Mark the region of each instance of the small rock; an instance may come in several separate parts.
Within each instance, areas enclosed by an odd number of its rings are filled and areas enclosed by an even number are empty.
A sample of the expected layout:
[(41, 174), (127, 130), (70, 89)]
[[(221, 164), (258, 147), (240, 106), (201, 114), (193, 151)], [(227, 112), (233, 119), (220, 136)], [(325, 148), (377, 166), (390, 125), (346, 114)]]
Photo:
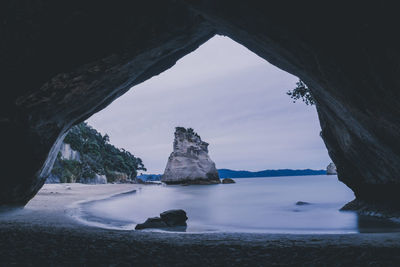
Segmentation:
[(144, 184), (145, 182), (140, 178), (136, 178), (136, 183), (139, 184)]
[(188, 219), (185, 211), (181, 209), (176, 209), (178, 210), (169, 210), (164, 212), (160, 214), (160, 217), (156, 217), (148, 218), (144, 223), (136, 225), (135, 229), (138, 230), (149, 228), (166, 228), (180, 226), (187, 226), (186, 221)]
[(222, 180), (222, 184), (231, 184), (236, 182), (232, 179), (230, 178), (226, 178)]
[(334, 163), (330, 163), (327, 167), (327, 175), (337, 175), (337, 169), (335, 164)]
[(171, 227), (176, 226), (187, 226), (186, 221), (188, 218), (185, 211), (181, 209), (177, 209), (175, 210), (169, 210), (164, 212), (160, 214), (161, 219), (169, 226)]
[(151, 217), (153, 218), (148, 218), (145, 222), (141, 224), (137, 224), (135, 228), (137, 230), (139, 230), (149, 228), (164, 228), (169, 226), (159, 217)]
[(297, 204), (295, 205), (301, 206), (308, 205), (312, 204), (310, 203), (301, 201), (299, 201), (295, 203)]

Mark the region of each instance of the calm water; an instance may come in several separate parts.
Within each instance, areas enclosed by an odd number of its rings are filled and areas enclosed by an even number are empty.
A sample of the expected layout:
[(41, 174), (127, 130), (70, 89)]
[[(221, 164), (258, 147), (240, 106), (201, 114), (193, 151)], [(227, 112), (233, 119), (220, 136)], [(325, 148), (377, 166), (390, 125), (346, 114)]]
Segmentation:
[[(295, 233), (345, 233), (397, 231), (397, 225), (368, 217), (360, 217), (352, 212), (340, 212), (339, 209), (348, 202), (354, 199), (352, 191), (338, 181), (336, 176), (315, 176), (279, 177), (235, 179), (236, 184), (232, 184), (184, 186), (165, 186), (158, 185), (144, 186), (134, 194), (128, 194), (106, 200), (86, 203), (82, 207), (82, 219), (102, 227), (126, 229), (133, 229), (137, 223), (142, 223), (149, 217), (158, 216), (161, 212), (171, 209), (185, 209), (189, 218), (186, 232), (207, 232), (212, 231), (235, 232)], [(296, 205), (297, 201), (309, 202), (309, 205)]]

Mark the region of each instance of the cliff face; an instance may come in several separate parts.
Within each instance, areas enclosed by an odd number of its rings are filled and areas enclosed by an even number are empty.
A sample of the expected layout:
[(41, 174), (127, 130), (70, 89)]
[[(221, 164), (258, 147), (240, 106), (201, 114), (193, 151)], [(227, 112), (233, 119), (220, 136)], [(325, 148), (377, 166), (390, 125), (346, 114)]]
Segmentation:
[(80, 155), (78, 151), (73, 150), (69, 144), (63, 142), (60, 149), (61, 157), (62, 160), (74, 160), (80, 162)]
[(47, 179), (45, 183), (73, 183), (77, 182), (87, 184), (107, 184), (107, 176), (96, 173), (92, 170), (90, 171), (94, 173), (89, 177), (85, 177), (85, 173), (81, 171), (82, 167), (81, 156), (79, 152), (72, 149), (70, 145), (63, 142), (60, 149), (59, 154), (55, 162), (51, 173)]
[(128, 151), (114, 147), (110, 142), (108, 134), (102, 135), (86, 123), (82, 123), (69, 130), (62, 144), (50, 174), (46, 181), (48, 183), (54, 183), (65, 182), (72, 183), (76, 182), (94, 184), (101, 184), (109, 182), (118, 183), (131, 183), (136, 176), (137, 170), (145, 170), (144, 166), (140, 158), (134, 156)]
[[(77, 151), (73, 150), (69, 144), (63, 142), (60, 147), (59, 156), (54, 164), (53, 169), (62, 168), (64, 168), (60, 162), (64, 160), (75, 161), (79, 164), (81, 162), (80, 159), (80, 153)], [(59, 173), (51, 172), (49, 176), (46, 180), (46, 183), (52, 183), (71, 182), (75, 182), (78, 177), (70, 177), (69, 179), (65, 179), (65, 177), (61, 177), (61, 172)], [(72, 172), (71, 175), (72, 176)]]
[(400, 202), (400, 107), (399, 103), (400, 81), (400, 71), (398, 67), (400, 60), (400, 39), (395, 33), (400, 22), (400, 17), (395, 14), (394, 5), (374, 2), (357, 2), (346, 3), (314, 1), (307, 3), (299, 1), (290, 3), (290, 8), (282, 1), (264, 4), (260, 0), (243, 5), (236, 1), (220, 0), (222, 1), (194, 1), (191, 6), (214, 24), (218, 31), (232, 38), (276, 66), (297, 76), (308, 85), (315, 100), (322, 131), (321, 136), (325, 143), (330, 157), (336, 165), (339, 179), (353, 190), (357, 198), (373, 203), (382, 202), (391, 205)]
[(200, 136), (191, 129), (192, 128), (187, 129), (180, 127), (176, 127), (175, 136), (173, 147), (173, 151), (169, 157), (165, 171), (162, 177), (162, 181), (168, 184), (178, 184), (182, 183), (197, 184), (211, 184), (220, 183), (219, 175), (214, 162), (210, 158), (208, 154), (208, 146), (209, 144), (201, 140)]

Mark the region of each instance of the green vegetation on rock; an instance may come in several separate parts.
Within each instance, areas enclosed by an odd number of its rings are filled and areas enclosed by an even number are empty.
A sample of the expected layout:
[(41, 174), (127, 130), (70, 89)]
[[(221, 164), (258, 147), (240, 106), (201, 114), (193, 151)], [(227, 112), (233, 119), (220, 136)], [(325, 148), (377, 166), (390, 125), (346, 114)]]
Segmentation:
[(58, 177), (59, 177), (61, 183), (70, 183), (79, 182), (82, 175), (82, 165), (79, 161), (71, 160), (62, 160), (60, 157), (60, 152), (59, 154), (52, 170), (52, 174)]
[(93, 178), (97, 175), (106, 175), (108, 182), (113, 182), (119, 177), (127, 177), (131, 179), (136, 178), (138, 170), (146, 170), (141, 159), (133, 155), (128, 151), (117, 148), (110, 144), (109, 136), (106, 133), (104, 136), (87, 124), (83, 122), (70, 129), (63, 142), (69, 144), (73, 150), (79, 152), (80, 156), (80, 160), (74, 160), (62, 159), (61, 153), (59, 153), (51, 174), (60, 178), (60, 182), (85, 182), (81, 180)]
[(286, 93), (293, 99), (293, 102), (295, 102), (300, 99), (307, 105), (313, 105), (315, 104), (315, 100), (310, 90), (307, 86), (303, 81), (299, 79), (299, 80), (296, 84), (296, 88), (292, 89), (294, 90), (290, 90)]

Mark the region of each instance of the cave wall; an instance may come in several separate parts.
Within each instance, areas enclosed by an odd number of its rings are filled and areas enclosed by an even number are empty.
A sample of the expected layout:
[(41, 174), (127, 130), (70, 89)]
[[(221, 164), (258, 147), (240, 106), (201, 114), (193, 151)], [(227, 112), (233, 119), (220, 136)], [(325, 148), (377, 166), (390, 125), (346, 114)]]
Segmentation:
[(181, 57), (189, 53), (217, 33), (228, 36), (280, 68), (300, 77), (310, 88), (317, 101), (317, 109), (321, 124), (323, 138), (331, 157), (337, 166), (339, 178), (353, 190), (358, 198), (373, 201), (398, 201), (400, 189), (400, 112), (398, 103), (400, 79), (400, 43), (397, 31), (400, 20), (396, 13), (396, 8), (387, 2), (374, 4), (358, 1), (347, 3), (312, 1), (211, 1), (203, 0), (99, 1), (43, 1), (9, 1), (0, 2), (1, 25), (0, 30), (0, 70), (2, 74), (2, 89), (0, 123), (3, 160), (0, 193), (0, 204), (24, 205), (42, 186), (54, 160), (57, 147), (68, 129), (106, 106), (133, 86), (169, 68)]
[(0, 204), (23, 205), (40, 189), (48, 175), (65, 132), (73, 125), (86, 119), (106, 106), (133, 86), (173, 66), (178, 59), (192, 51), (215, 34), (215, 30), (208, 25), (203, 18), (188, 11), (182, 4), (165, 1), (73, 1), (5, 1), (0, 4), (2, 23), (0, 30), (1, 42), (0, 54), (3, 92), (1, 99), (0, 137), (3, 156), (0, 193)]
[(245, 46), (274, 65), (299, 77), (308, 85), (317, 101), (317, 109), (322, 129), (322, 136), (330, 156), (338, 168), (339, 179), (351, 188), (357, 197), (369, 201), (382, 201), (396, 204), (400, 198), (400, 107), (399, 103), (400, 85), (400, 38), (396, 33), (400, 24), (400, 20), (396, 13), (396, 8), (387, 2), (352, 1), (347, 3), (320, 1), (275, 1), (267, 4), (262, 1), (241, 2), (237, 1), (191, 1), (191, 8), (199, 12), (216, 27), (218, 32), (226, 35)]

